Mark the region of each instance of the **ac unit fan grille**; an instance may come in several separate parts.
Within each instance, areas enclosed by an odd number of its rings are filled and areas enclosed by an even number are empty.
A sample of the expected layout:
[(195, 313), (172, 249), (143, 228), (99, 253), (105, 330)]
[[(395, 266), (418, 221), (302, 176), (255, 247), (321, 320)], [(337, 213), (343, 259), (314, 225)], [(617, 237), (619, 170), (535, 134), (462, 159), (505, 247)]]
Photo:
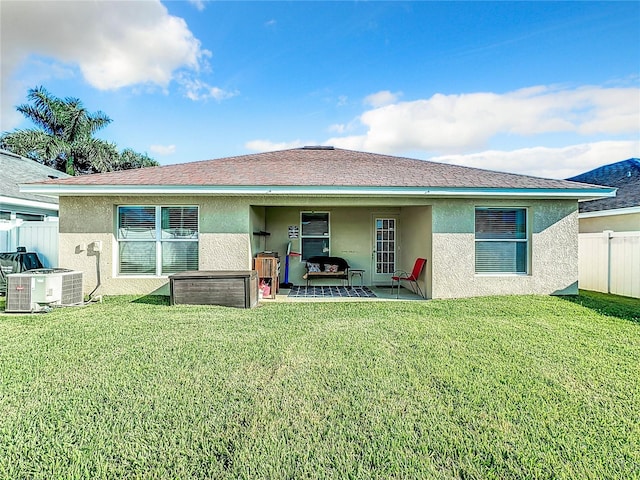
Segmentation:
[(73, 305), (83, 303), (83, 276), (82, 272), (73, 272), (63, 276), (62, 282), (61, 305)]
[(31, 278), (22, 276), (11, 276), (7, 276), (7, 293), (5, 311), (8, 312), (30, 312), (33, 310), (32, 303)]

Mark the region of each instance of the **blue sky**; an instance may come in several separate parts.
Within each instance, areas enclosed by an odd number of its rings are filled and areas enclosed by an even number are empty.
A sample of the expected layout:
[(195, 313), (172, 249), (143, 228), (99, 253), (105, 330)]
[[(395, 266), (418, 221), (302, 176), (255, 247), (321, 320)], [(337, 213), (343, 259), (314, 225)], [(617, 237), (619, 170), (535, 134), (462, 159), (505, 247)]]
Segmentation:
[(79, 97), (90, 111), (102, 110), (114, 120), (99, 136), (150, 155), (163, 165), (314, 144), (320, 144), (526, 174), (562, 178), (633, 156), (640, 157), (640, 2), (276, 2), (138, 1), (134, 2), (10, 1), (0, 2), (2, 65), (2, 131), (30, 127), (15, 110), (15, 105), (24, 102), (28, 89), (43, 84), (53, 95)]

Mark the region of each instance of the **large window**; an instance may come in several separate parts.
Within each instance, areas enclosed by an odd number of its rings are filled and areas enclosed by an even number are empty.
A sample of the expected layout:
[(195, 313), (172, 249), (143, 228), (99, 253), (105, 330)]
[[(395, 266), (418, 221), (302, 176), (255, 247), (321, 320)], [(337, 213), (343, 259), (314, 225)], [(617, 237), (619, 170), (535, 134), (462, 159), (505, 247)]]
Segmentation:
[(528, 274), (528, 247), (527, 210), (523, 208), (475, 208), (475, 267), (476, 273), (483, 274)]
[(183, 271), (198, 269), (198, 206), (119, 206), (117, 216), (117, 236), (119, 252), (119, 275), (166, 275)]
[(304, 261), (314, 256), (329, 256), (330, 252), (329, 212), (301, 212), (301, 259)]

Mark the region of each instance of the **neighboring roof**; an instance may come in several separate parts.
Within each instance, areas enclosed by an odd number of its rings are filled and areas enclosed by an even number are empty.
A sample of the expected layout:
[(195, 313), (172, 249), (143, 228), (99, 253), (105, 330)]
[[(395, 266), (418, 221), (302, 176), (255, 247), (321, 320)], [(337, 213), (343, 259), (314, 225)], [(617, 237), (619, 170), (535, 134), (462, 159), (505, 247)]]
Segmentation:
[(484, 170), (427, 161), (326, 147), (304, 147), (295, 149), (231, 157), (197, 162), (81, 176), (49, 181), (35, 185), (23, 186), (23, 190), (62, 195), (125, 193), (149, 193), (159, 191), (175, 193), (225, 193), (269, 194), (306, 193), (347, 194), (388, 191), (426, 195), (452, 191), (503, 190), (551, 191), (557, 193), (561, 191), (580, 192), (590, 198), (614, 194), (614, 190), (562, 180), (557, 180)]
[(580, 213), (607, 210), (627, 209), (633, 207), (640, 207), (640, 159), (636, 158), (631, 158), (626, 160), (606, 165), (570, 178), (567, 180), (614, 187), (618, 188), (616, 197), (581, 202), (579, 209)]
[(67, 178), (69, 175), (39, 163), (4, 150), (0, 150), (0, 189), (0, 197), (5, 204), (31, 204), (31, 202), (49, 204), (42, 207), (57, 209), (58, 200), (49, 196), (21, 192), (19, 186), (21, 184), (47, 180), (55, 178)]

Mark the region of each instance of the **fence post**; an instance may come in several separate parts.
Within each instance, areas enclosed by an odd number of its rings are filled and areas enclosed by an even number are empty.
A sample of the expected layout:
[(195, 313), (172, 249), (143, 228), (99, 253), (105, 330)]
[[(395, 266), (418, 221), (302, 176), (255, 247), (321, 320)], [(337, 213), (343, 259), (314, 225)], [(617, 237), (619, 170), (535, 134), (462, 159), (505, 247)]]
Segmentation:
[(607, 236), (607, 293), (609, 294), (611, 293), (612, 265), (612, 247), (611, 249), (612, 238), (614, 231), (610, 230), (606, 230), (602, 232)]

